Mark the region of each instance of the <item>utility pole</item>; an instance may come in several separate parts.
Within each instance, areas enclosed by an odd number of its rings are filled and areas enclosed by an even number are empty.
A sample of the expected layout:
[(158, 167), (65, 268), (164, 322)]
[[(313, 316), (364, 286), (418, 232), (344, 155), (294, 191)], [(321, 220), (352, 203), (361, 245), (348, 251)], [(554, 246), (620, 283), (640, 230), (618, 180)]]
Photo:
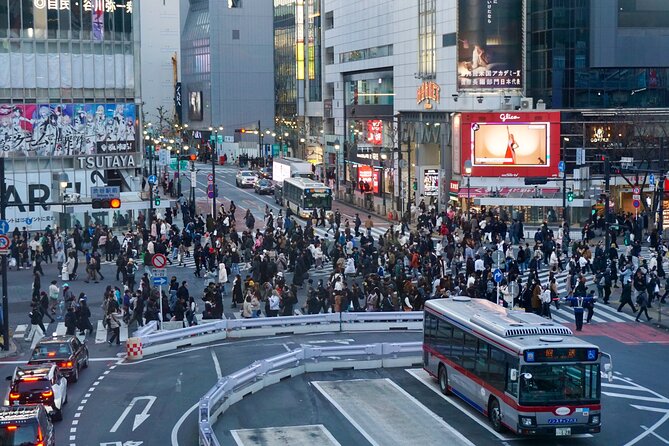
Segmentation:
[(660, 136), (659, 141), (659, 162), (660, 172), (658, 190), (659, 201), (658, 206), (658, 221), (657, 225), (660, 244), (663, 239), (663, 208), (664, 194), (665, 168), (664, 143), (664, 138)]
[(567, 181), (566, 162), (565, 158), (566, 152), (566, 148), (565, 146), (567, 141), (569, 141), (569, 138), (563, 136), (562, 147), (561, 160), (564, 165), (564, 169), (562, 173), (562, 198), (563, 216), (563, 220), (568, 223), (568, 217), (567, 202), (566, 198), (567, 194)]
[(258, 153), (261, 158), (262, 158), (263, 162), (263, 167), (266, 167), (266, 158), (265, 154), (263, 150), (263, 133), (261, 130), (261, 123), (259, 119), (257, 123), (259, 142)]
[(411, 204), (412, 200), (411, 199), (413, 187), (411, 183), (411, 138), (410, 131), (408, 128), (407, 135), (407, 174), (408, 178), (407, 179), (408, 191), (407, 208), (411, 213)]
[(398, 114), (397, 117), (398, 135), (397, 142), (397, 176), (396, 187), (398, 191), (397, 200), (397, 210), (401, 219), (402, 211), (403, 204), (401, 183), (402, 185), (402, 169), (401, 165), (402, 157), (402, 133), (401, 118), (401, 114)]
[(149, 150), (147, 151), (149, 155), (149, 169), (147, 177), (147, 181), (149, 188), (150, 208), (150, 212), (148, 221), (149, 225), (149, 229), (154, 216), (154, 204), (153, 189), (153, 185), (148, 181), (148, 177), (152, 176), (153, 168), (153, 153), (154, 155), (153, 145), (149, 145)]
[[(216, 204), (217, 200), (216, 199), (216, 168), (215, 170), (216, 165), (215, 146), (213, 146), (212, 149), (211, 165), (212, 169), (212, 184), (213, 188), (212, 201), (212, 217), (215, 221), (217, 217)], [(218, 140), (218, 131), (216, 131), (217, 138), (214, 144), (217, 144)]]
[[(3, 338), (2, 349), (6, 351), (9, 350), (9, 320), (8, 297), (7, 257), (7, 255), (1, 255), (1, 262), (2, 284), (2, 311), (3, 315), (2, 328), (2, 334)], [(6, 195), (5, 172), (5, 158), (0, 158), (0, 219), (4, 221), (6, 218)]]
[(610, 159), (608, 155), (602, 155), (602, 159), (604, 163), (605, 188), (604, 192), (605, 198), (604, 221), (605, 235), (605, 252), (606, 258), (608, 261), (610, 254), (610, 232), (609, 227), (610, 195)]

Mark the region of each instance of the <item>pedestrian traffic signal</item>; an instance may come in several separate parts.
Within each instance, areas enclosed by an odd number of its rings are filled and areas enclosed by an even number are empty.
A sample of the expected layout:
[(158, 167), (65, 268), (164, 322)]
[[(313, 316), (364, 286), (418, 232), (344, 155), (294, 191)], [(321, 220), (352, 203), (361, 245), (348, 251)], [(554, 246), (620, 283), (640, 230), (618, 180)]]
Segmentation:
[(574, 194), (573, 191), (569, 191), (568, 193), (567, 191), (567, 201), (569, 202), (573, 202), (574, 198)]
[(157, 195), (154, 199), (154, 205), (156, 206), (160, 206), (161, 200), (162, 199), (158, 196)]
[(192, 154), (189, 157), (190, 161), (194, 161), (193, 162), (196, 160), (197, 156), (198, 155)]

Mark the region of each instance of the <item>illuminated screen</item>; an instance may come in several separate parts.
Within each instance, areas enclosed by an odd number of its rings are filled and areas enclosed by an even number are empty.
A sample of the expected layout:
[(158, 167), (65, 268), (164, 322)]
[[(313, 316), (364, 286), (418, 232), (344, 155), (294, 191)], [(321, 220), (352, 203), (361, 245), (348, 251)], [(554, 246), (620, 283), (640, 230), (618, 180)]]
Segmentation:
[(551, 163), (548, 151), (549, 131), (549, 122), (539, 123), (475, 123), (471, 125), (471, 141), (474, 166), (547, 166)]

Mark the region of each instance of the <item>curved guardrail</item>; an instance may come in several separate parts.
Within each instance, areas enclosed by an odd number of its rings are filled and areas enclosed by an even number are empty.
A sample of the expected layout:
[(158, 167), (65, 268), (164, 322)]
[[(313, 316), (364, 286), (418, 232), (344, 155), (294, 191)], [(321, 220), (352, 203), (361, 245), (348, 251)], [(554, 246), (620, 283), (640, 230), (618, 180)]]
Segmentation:
[(294, 377), (305, 373), (331, 371), (343, 366), (356, 369), (374, 369), (386, 367), (407, 367), (416, 366), (422, 363), (422, 342), (413, 342), (409, 343), (384, 343), (326, 347), (307, 346), (266, 359), (257, 361), (246, 367), (222, 378), (199, 400), (198, 417), (199, 445), (204, 446), (221, 446), (213, 430), (213, 424), (228, 408), (249, 394), (257, 392), (288, 377)]
[(140, 339), (144, 356), (230, 338), (255, 337), (309, 333), (326, 332), (387, 330), (422, 330), (423, 312), (344, 312), (321, 314), (263, 318), (204, 321), (201, 325), (166, 331), (152, 331), (148, 328), (143, 332), (138, 331), (134, 335)]

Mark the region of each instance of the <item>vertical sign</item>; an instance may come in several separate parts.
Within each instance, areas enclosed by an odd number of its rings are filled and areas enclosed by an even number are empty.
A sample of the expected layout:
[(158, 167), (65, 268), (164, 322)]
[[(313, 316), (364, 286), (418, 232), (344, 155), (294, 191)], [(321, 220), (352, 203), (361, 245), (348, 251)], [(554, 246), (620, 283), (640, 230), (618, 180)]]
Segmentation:
[(182, 123), (182, 86), (181, 82), (177, 82), (175, 86), (174, 98), (175, 110), (176, 117), (178, 123)]

